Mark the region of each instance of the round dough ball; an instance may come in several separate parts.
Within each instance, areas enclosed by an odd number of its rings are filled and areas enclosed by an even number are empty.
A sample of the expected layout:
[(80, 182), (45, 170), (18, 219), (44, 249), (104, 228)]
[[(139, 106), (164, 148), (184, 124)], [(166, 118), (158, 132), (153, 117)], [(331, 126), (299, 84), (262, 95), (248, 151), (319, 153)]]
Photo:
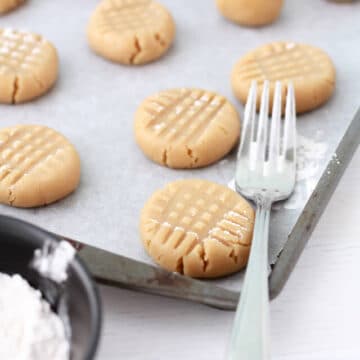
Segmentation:
[(223, 16), (239, 24), (249, 26), (262, 26), (274, 22), (280, 14), (283, 4), (283, 0), (216, 0), (217, 7)]
[(215, 162), (225, 156), (236, 145), (240, 131), (240, 120), (236, 110), (224, 97), (206, 90), (181, 88), (163, 91), (149, 97), (142, 102), (135, 115), (135, 137), (138, 144), (145, 154), (152, 160), (160, 164), (173, 168), (196, 168), (205, 166)]
[(192, 277), (203, 278), (212, 278), (227, 275), (240, 270), (246, 265), (249, 254), (254, 222), (254, 211), (248, 202), (238, 194), (227, 187), (209, 181), (194, 179), (173, 181), (153, 194), (142, 209), (140, 224), (140, 231), (144, 247), (152, 258), (161, 266), (170, 271), (175, 271)]
[(255, 80), (261, 88), (258, 92), (258, 106), (260, 102), (262, 84), (265, 80), (269, 80), (270, 84), (270, 105), (272, 103), (275, 86), (275, 82), (279, 81), (283, 82), (282, 91), (283, 110), (285, 105), (287, 86), (289, 82), (293, 83), (295, 92), (296, 106), (297, 113), (301, 113), (315, 109), (327, 101), (331, 96), (335, 87), (335, 68), (329, 56), (321, 49), (308, 45), (289, 42), (276, 42), (264, 45), (249, 52), (238, 61), (233, 68), (231, 76), (232, 87), (235, 95), (245, 105), (252, 80)]
[(58, 58), (56, 50), (53, 45), (40, 35), (32, 33), (10, 29), (0, 29), (0, 103), (15, 104), (31, 100), (47, 92), (54, 84), (58, 75)]
[(16, 8), (24, 2), (24, 0), (0, 0), (0, 14), (3, 14), (10, 11), (15, 9)]
[(120, 63), (137, 65), (146, 63), (154, 60), (162, 56), (168, 49), (172, 43), (175, 35), (175, 25), (172, 17), (165, 7), (153, 0), (102, 0), (95, 10), (90, 19), (87, 30), (88, 41), (91, 48), (98, 54), (107, 59)]
[(63, 136), (54, 130), (44, 126), (36, 125), (20, 125), (0, 129), (0, 203), (18, 207), (33, 207), (50, 204), (68, 195), (77, 187), (80, 177), (80, 160), (77, 152), (72, 144)]

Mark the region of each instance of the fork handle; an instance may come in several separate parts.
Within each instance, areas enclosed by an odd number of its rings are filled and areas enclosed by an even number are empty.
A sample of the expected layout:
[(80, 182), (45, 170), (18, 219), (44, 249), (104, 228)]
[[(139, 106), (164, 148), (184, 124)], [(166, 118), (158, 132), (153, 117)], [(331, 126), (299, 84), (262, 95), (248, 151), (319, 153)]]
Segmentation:
[(268, 281), (268, 246), (269, 224), (271, 201), (263, 198), (257, 198), (255, 201), (257, 206), (253, 237), (249, 261), (247, 267), (243, 288), (238, 304), (234, 322), (227, 360), (265, 360), (269, 359), (269, 307)]

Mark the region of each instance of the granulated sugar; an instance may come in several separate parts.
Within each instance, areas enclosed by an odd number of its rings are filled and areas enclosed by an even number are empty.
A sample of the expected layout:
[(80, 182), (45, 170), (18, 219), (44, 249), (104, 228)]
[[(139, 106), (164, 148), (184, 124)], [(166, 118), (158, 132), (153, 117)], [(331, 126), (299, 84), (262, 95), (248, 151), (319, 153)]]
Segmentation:
[(0, 359), (15, 360), (69, 360), (69, 343), (66, 337), (64, 325), (61, 320), (51, 309), (48, 303), (41, 298), (41, 293), (30, 286), (28, 282), (19, 275), (10, 276), (0, 272)]
[(309, 138), (298, 134), (297, 139), (297, 172), (296, 176), (297, 182), (292, 196), (285, 202), (281, 205), (288, 210), (295, 210), (303, 207), (306, 202), (313, 191), (317, 183), (317, 176), (324, 164), (324, 159), (328, 150), (328, 146), (326, 142), (321, 141), (315, 137), (315, 139)]
[(298, 135), (297, 140), (297, 179), (298, 181), (311, 178), (315, 176), (318, 172), (322, 163), (323, 159), (326, 154), (328, 147), (326, 143), (322, 142), (300, 135)]

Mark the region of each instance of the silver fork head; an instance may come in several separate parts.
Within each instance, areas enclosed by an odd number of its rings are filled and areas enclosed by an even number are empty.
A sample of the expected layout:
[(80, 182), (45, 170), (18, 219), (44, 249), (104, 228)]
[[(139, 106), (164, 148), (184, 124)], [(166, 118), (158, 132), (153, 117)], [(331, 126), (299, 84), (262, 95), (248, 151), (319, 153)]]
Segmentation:
[(269, 98), (270, 84), (267, 80), (263, 83), (262, 90), (259, 117), (256, 113), (257, 91), (257, 84), (253, 80), (245, 108), (244, 121), (237, 162), (235, 179), (236, 189), (245, 196), (252, 199), (260, 197), (265, 197), (272, 201), (282, 200), (290, 196), (295, 186), (296, 168), (296, 115), (294, 89), (290, 82), (287, 86), (285, 113), (285, 119), (281, 122), (282, 112), (282, 83), (276, 81), (275, 85), (271, 118), (269, 118)]

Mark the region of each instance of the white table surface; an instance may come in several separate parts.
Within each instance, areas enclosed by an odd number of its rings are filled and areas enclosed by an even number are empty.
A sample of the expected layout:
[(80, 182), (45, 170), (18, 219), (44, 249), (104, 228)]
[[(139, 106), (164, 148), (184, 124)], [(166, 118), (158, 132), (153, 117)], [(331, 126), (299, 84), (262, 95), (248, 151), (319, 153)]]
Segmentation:
[[(321, 219), (285, 288), (278, 298), (271, 303), (272, 328), (272, 359), (286, 360), (360, 360), (359, 328), (360, 324), (360, 233), (359, 221), (360, 213), (360, 149), (356, 154)], [(213, 360), (224, 359), (224, 352), (229, 336), (234, 313), (221, 311), (197, 304), (133, 292), (125, 290), (102, 287), (101, 292), (105, 314), (102, 342), (98, 354), (98, 359), (111, 360), (125, 359), (144, 360), (180, 359)]]

